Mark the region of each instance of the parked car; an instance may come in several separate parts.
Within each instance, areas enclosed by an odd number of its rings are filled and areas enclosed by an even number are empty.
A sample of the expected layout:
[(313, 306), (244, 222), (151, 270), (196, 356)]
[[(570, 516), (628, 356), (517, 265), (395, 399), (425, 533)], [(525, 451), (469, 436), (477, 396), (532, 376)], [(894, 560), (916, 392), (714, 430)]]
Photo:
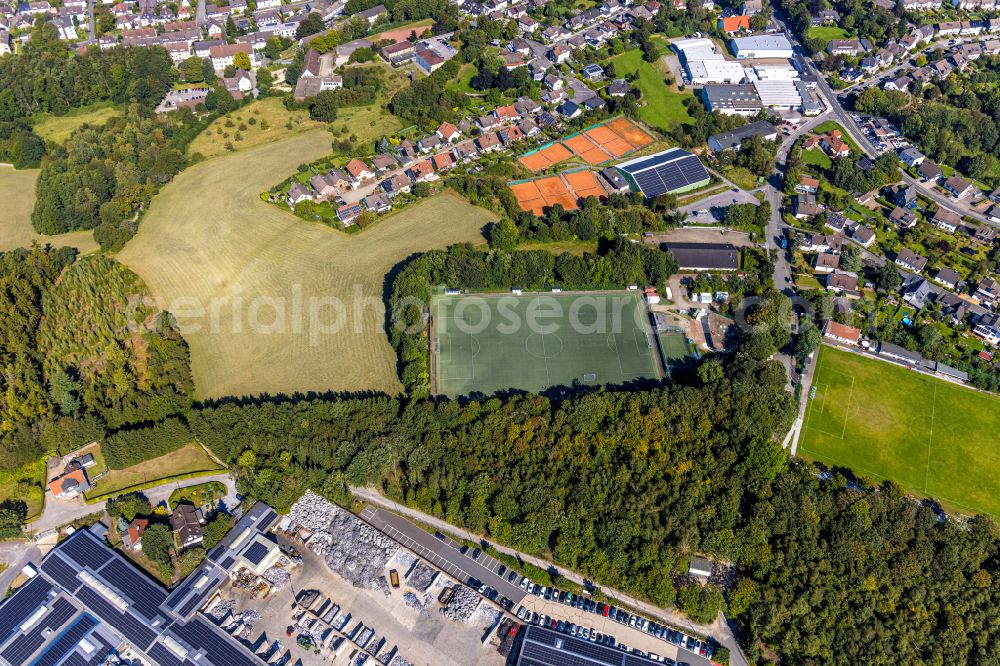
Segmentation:
[(524, 618), (526, 611), (526, 610), (523, 605), (519, 607), (517, 611), (516, 616), (519, 620)]
[(527, 589), (527, 586), (530, 581), (525, 577), (524, 576), (521, 580), (519, 585), (520, 589), (525, 590)]
[(478, 548), (474, 548), (472, 554), (472, 558), (473, 560), (477, 560), (479, 556), (480, 556), (482, 551)]
[(510, 571), (508, 576), (507, 578), (508, 582), (513, 583), (516, 579), (518, 575), (516, 571)]
[(506, 566), (501, 564), (497, 571), (497, 575), (501, 577), (506, 573)]

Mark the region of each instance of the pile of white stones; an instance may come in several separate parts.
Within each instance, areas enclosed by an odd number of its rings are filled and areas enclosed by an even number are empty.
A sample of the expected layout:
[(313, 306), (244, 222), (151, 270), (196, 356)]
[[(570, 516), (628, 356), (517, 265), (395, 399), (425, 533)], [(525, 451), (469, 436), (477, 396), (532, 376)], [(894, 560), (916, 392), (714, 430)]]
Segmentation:
[(444, 615), (451, 620), (459, 622), (466, 622), (472, 617), (480, 603), (481, 599), (477, 592), (466, 586), (462, 585), (455, 585), (454, 592), (447, 606), (443, 611)]

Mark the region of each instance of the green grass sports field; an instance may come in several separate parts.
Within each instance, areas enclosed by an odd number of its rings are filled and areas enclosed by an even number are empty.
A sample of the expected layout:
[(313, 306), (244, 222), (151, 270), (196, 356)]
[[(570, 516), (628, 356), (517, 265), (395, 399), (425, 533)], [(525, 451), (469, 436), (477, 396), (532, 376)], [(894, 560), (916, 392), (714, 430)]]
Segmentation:
[(871, 479), (892, 479), (917, 495), (933, 497), (947, 509), (1000, 516), (1000, 398), (981, 393), (892, 364), (827, 347), (820, 349), (815, 379), (816, 395), (808, 403), (798, 454), (829, 464), (846, 467)]
[(435, 352), (434, 357), (438, 393), (453, 396), (479, 392), (490, 393), (505, 389), (519, 389), (537, 392), (556, 386), (614, 384), (659, 376), (656, 343), (648, 323), (645, 308), (638, 294), (621, 292), (597, 294), (552, 294), (439, 296), (433, 302)]

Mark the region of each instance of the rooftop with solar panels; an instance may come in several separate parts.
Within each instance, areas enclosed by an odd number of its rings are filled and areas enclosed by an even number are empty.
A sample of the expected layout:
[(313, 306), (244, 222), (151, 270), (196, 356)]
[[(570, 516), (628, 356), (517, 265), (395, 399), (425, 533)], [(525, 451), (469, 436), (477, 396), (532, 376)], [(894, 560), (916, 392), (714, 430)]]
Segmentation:
[(615, 166), (629, 182), (633, 189), (640, 192), (648, 199), (665, 194), (673, 194), (687, 192), (708, 185), (711, 181), (711, 177), (699, 158), (692, 153), (678, 148), (672, 148), (655, 154), (634, 159)]
[(91, 530), (78, 530), (49, 552), (38, 567), (25, 570), (30, 579), (0, 605), (0, 666), (96, 666), (107, 662), (108, 658), (126, 646), (149, 663), (161, 666), (250, 666), (264, 664), (262, 660), (197, 613), (227, 579), (231, 569), (243, 566), (254, 570), (270, 565), (277, 551), (277, 544), (267, 532), (275, 523), (278, 515), (268, 506), (260, 502), (248, 511), (194, 572), (169, 592), (102, 540), (103, 528), (98, 522)]
[(569, 636), (565, 634), (538, 626), (526, 625), (524, 630), (517, 659), (514, 663), (519, 666), (650, 666), (661, 662), (611, 647), (592, 643), (586, 640)]

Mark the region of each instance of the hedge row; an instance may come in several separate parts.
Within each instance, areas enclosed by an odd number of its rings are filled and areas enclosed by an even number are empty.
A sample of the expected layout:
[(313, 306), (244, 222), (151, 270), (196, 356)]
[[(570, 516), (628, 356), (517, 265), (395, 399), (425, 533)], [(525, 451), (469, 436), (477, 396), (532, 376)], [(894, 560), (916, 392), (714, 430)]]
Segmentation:
[(149, 427), (119, 431), (107, 437), (102, 446), (107, 466), (112, 469), (123, 469), (173, 451), (193, 441), (194, 437), (187, 425), (177, 417), (172, 417)]

